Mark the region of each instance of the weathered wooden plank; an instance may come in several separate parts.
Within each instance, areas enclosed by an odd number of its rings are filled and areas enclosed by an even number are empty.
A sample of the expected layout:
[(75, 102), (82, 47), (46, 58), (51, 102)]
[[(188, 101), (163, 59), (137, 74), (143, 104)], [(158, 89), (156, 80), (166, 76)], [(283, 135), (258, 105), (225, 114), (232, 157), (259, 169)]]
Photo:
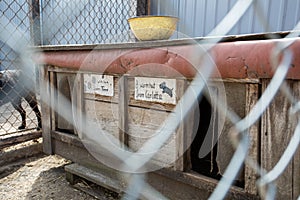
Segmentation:
[[(294, 156), (293, 163), (293, 199), (295, 200), (299, 198), (300, 196), (300, 145), (299, 145), (297, 150)], [(294, 84), (293, 90), (295, 91), (295, 92), (299, 100), (300, 92), (300, 81), (296, 81), (292, 83)], [(299, 122), (300, 118), (298, 115), (297, 119)], [(298, 114), (299, 115), (299, 111)]]
[[(275, 97), (269, 106), (264, 114), (262, 119), (261, 136), (262, 147), (261, 148), (261, 163), (262, 167), (268, 171), (272, 169), (278, 161), (286, 148), (295, 129), (295, 116), (289, 115), (289, 110), (291, 105), (289, 101), (283, 94), (279, 92)], [(293, 166), (291, 162), (285, 170), (276, 181), (277, 191), (276, 199), (292, 199), (293, 193)], [(268, 85), (270, 81), (268, 80), (262, 80), (262, 92), (264, 92)], [(299, 89), (294, 88), (294, 95), (299, 96)], [(288, 84), (293, 89), (293, 82), (289, 81)]]
[(168, 116), (170, 112), (168, 111), (164, 111), (156, 109), (156, 107), (151, 107), (147, 109), (138, 107), (130, 106), (129, 109), (129, 114), (128, 121), (129, 131), (130, 135), (135, 137), (146, 138), (153, 135), (158, 128), (163, 124), (165, 120)]
[[(149, 109), (140, 108), (138, 107), (134, 107), (130, 106), (128, 112), (128, 145), (133, 151), (137, 151), (145, 142), (155, 136), (156, 132), (159, 127), (164, 125), (164, 121), (168, 116), (170, 112), (165, 112), (158, 110), (149, 108)], [(158, 152), (153, 159), (157, 165), (161, 166), (167, 164), (175, 162), (175, 133), (173, 133), (171, 137), (163, 146)]]
[[(86, 74), (90, 73), (95, 74), (99, 74), (99, 72), (88, 71), (80, 70), (69, 68), (62, 67), (53, 65), (50, 65), (48, 69), (48, 72), (66, 73), (75, 74)], [(119, 74), (112, 73), (106, 72), (105, 71), (105, 75), (109, 75), (118, 77), (119, 76), (121, 75)]]
[[(233, 125), (227, 118), (226, 120), (223, 127), (219, 127), (221, 131), (218, 141), (218, 148), (217, 157), (216, 161), (217, 161), (220, 174), (223, 175), (235, 151), (232, 144), (230, 137), (230, 135)], [(224, 83), (226, 96), (226, 101), (228, 101), (223, 103), (226, 107), (225, 103), (227, 103), (228, 109), (236, 113), (239, 117), (243, 118), (245, 116), (246, 96), (246, 88), (245, 84), (239, 83)], [(235, 179), (243, 182), (244, 180), (244, 174), (243, 176), (244, 169), (241, 169), (240, 173), (237, 178)]]
[[(210, 194), (214, 191), (218, 183), (218, 181), (205, 176), (193, 173), (184, 173), (170, 170), (166, 169), (161, 169), (161, 170), (148, 174), (148, 182), (155, 188), (160, 192), (170, 199), (201, 199), (205, 200), (209, 198)], [(247, 199), (251, 200), (260, 199), (259, 197), (254, 195), (248, 194), (241, 188), (237, 187), (231, 187), (225, 199), (231, 200), (236, 199)]]
[(5, 138), (0, 138), (0, 149), (13, 145), (24, 142), (31, 140), (40, 138), (42, 136), (42, 132), (40, 131), (38, 132), (31, 132), (20, 135), (16, 135), (11, 137)]
[[(48, 69), (48, 72), (52, 72), (63, 73), (68, 73), (73, 74), (82, 73), (86, 73), (82, 71), (81, 71), (68, 68), (64, 68), (59, 66), (51, 65), (50, 65)], [(88, 73), (92, 73), (90, 72), (85, 72)]]
[(57, 74), (53, 72), (49, 72), (49, 81), (50, 93), (50, 97), (49, 95), (50, 102), (51, 116), (49, 119), (51, 124), (50, 127), (50, 131), (56, 129), (58, 124), (57, 105), (58, 92), (57, 89)]
[(119, 115), (118, 113), (119, 120), (119, 137), (120, 145), (123, 146), (123, 145), (128, 146), (128, 122), (128, 83), (127, 76), (123, 76), (119, 81)]
[[(2, 166), (5, 164), (21, 159), (30, 157), (36, 155), (41, 154), (43, 150), (43, 145), (40, 143), (36, 143), (38, 144), (34, 144), (30, 145), (10, 151), (6, 152), (0, 152), (0, 166)], [(1, 175), (1, 171), (0, 173)]]
[[(129, 96), (128, 99), (129, 104), (128, 113), (128, 132), (129, 136), (128, 145), (133, 151), (137, 151), (145, 142), (152, 138), (161, 125), (162, 127), (166, 119), (169, 116), (170, 112), (175, 106), (170, 104), (137, 100), (135, 100), (135, 84), (134, 77), (128, 77), (128, 84), (127, 91)], [(174, 133), (163, 146), (156, 154), (151, 162), (159, 166), (163, 166), (167, 167), (174, 163), (176, 159), (176, 148), (175, 133)]]
[(248, 78), (244, 79), (228, 78), (212, 78), (208, 80), (209, 85), (210, 84), (213, 83), (213, 84), (217, 82), (222, 83), (237, 83), (252, 84), (250, 83), (254, 84), (258, 84), (260, 83), (260, 79), (256, 78)]
[[(217, 181), (200, 175), (186, 172), (180, 172), (167, 169), (161, 169), (147, 174), (147, 182), (164, 195), (172, 199), (207, 199), (218, 183)], [(121, 175), (120, 171), (115, 170), (104, 165), (91, 156), (82, 145), (76, 145), (80, 143), (80, 141), (75, 135), (54, 133), (52, 134), (55, 135), (54, 144), (54, 152), (83, 166), (101, 173), (106, 178), (97, 181), (105, 181), (98, 184), (104, 184), (107, 179), (120, 181), (120, 177), (124, 176), (124, 172)], [(257, 199), (259, 197), (245, 193), (243, 189), (235, 187), (232, 187), (227, 196), (228, 199)], [(93, 178), (92, 174), (85, 173), (86, 178)], [(113, 187), (112, 190), (118, 191), (118, 188)]]
[(298, 197), (299, 199), (300, 193), (300, 149), (298, 145), (298, 150), (294, 157), (293, 164), (293, 199), (296, 200)]
[[(259, 162), (260, 154), (259, 149), (260, 151), (260, 138), (259, 121), (249, 128), (249, 132), (250, 142), (250, 146), (248, 156), (254, 161)], [(259, 98), (259, 93), (260, 93), (258, 84), (246, 84), (246, 95), (245, 102), (246, 100), (245, 109), (245, 113), (248, 114), (257, 102)], [(257, 190), (256, 183), (258, 176), (257, 178), (257, 174), (246, 162), (245, 167), (245, 186), (244, 188), (247, 193), (254, 194), (256, 195), (258, 191)]]
[[(119, 108), (118, 104), (106, 102), (97, 101), (85, 99), (84, 101), (85, 107), (85, 111), (87, 120), (88, 120), (99, 123), (99, 124), (103, 130), (111, 134), (116, 138), (119, 138)], [(100, 130), (96, 130), (94, 131), (98, 131)]]
[[(74, 124), (76, 127), (74, 131), (75, 134), (78, 135), (82, 135), (81, 131), (82, 129), (84, 124), (86, 124), (86, 119), (82, 116), (84, 116), (84, 96), (83, 75), (81, 74), (77, 74), (74, 81), (74, 89), (72, 95), (72, 99), (74, 107), (72, 107), (73, 114), (73, 116), (76, 116), (76, 119), (72, 119), (74, 120)], [(73, 110), (74, 109), (75, 107), (75, 110)]]
[[(96, 158), (94, 155), (99, 153), (101, 157), (106, 155), (100, 154), (103, 152), (91, 152), (86, 149), (84, 145), (81, 141), (76, 135), (72, 134), (68, 134), (56, 131), (52, 131), (52, 137), (53, 149), (54, 153), (61, 156), (74, 162), (82, 165), (91, 169), (99, 170), (107, 176), (111, 177), (112, 178), (117, 178), (120, 174), (116, 173), (119, 172), (110, 167), (112, 166), (107, 166), (103, 163), (100, 163), (103, 161), (97, 156)], [(103, 159), (108, 159), (107, 157), (103, 157)]]
[[(80, 148), (84, 149), (84, 145), (83, 144), (79, 138), (79, 137), (73, 134), (65, 133), (66, 132), (54, 131), (55, 130), (51, 131), (52, 136), (51, 134), (52, 139), (63, 142), (64, 143), (68, 145), (66, 146), (71, 145), (76, 146)], [(67, 147), (66, 148), (67, 150)]]
[(50, 92), (50, 83), (48, 71), (48, 66), (43, 66), (45, 67), (41, 67), (39, 71), (40, 75), (39, 74), (40, 80), (40, 92), (41, 100), (40, 105), (41, 103), (42, 121), (42, 126), (43, 146), (43, 151), (47, 154), (52, 154), (51, 134), (51, 111), (50, 102), (51, 104), (50, 97), (51, 99)]
[[(174, 109), (175, 105), (164, 103), (153, 102), (137, 100), (135, 98), (135, 84), (134, 77), (128, 77), (129, 109), (129, 119), (128, 123), (129, 129), (129, 145), (132, 150), (137, 151), (145, 142), (151, 138), (156, 131), (164, 122), (168, 116), (170, 112)], [(176, 161), (176, 137), (177, 133), (174, 133), (153, 158), (152, 161), (155, 165), (168, 167)], [(177, 88), (175, 92), (177, 98), (177, 102), (184, 91), (178, 92), (185, 89), (180, 86), (184, 85), (180, 84), (175, 87)], [(177, 80), (176, 84), (177, 84), (185, 79)]]
[[(188, 148), (187, 145), (189, 141), (187, 140), (188, 136), (192, 134), (194, 115), (193, 109), (192, 108), (188, 115), (184, 118), (182, 118), (182, 121), (176, 132), (175, 155), (176, 162), (174, 168), (175, 166), (175, 170), (182, 171), (183, 171), (189, 167), (187, 161), (188, 158), (185, 153)], [(187, 87), (187, 81), (185, 80), (177, 80), (177, 89), (176, 93), (179, 98), (183, 96)], [(186, 109), (187, 108), (182, 108), (182, 110)]]
[(116, 180), (102, 174), (101, 173), (100, 171), (91, 170), (91, 169), (81, 165), (74, 163), (76, 164), (72, 164), (65, 166), (65, 170), (67, 173), (68, 174), (72, 174), (83, 178), (89, 181), (96, 183), (96, 184), (113, 191), (120, 193), (124, 192), (126, 190), (124, 186), (120, 181)]

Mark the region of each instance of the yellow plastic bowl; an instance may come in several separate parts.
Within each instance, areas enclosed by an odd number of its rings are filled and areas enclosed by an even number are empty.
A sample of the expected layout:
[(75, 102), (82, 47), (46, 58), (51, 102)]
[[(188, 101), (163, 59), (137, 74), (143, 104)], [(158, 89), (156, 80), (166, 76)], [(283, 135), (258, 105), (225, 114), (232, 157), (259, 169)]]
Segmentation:
[(132, 31), (137, 39), (142, 41), (157, 40), (165, 40), (170, 38), (173, 34), (175, 30), (177, 25), (178, 19), (177, 17), (165, 16), (143, 16), (139, 17), (136, 17), (128, 19), (129, 24)]

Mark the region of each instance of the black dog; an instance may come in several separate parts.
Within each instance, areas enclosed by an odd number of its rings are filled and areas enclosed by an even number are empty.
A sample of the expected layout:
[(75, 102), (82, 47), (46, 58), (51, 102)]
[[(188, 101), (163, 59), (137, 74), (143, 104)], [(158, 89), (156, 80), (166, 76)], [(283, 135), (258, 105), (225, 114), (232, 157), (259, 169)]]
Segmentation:
[(168, 87), (167, 87), (165, 82), (161, 83), (159, 86), (161, 90), (162, 88), (162, 93), (166, 93), (167, 94), (171, 97), (173, 96), (173, 88), (171, 89)]
[(24, 81), (21, 80), (22, 73), (20, 70), (3, 70), (5, 71), (0, 71), (0, 106), (10, 102), (16, 110), (20, 113), (22, 121), (22, 124), (17, 128), (20, 129), (25, 129), (26, 125), (26, 113), (21, 104), (22, 102), (22, 98), (24, 98), (28, 103), (32, 109), (34, 111), (38, 121), (38, 125), (37, 130), (39, 130), (42, 126), (41, 118), (41, 114), (39, 110), (37, 101), (36, 96), (34, 92), (26, 88), (24, 84)]

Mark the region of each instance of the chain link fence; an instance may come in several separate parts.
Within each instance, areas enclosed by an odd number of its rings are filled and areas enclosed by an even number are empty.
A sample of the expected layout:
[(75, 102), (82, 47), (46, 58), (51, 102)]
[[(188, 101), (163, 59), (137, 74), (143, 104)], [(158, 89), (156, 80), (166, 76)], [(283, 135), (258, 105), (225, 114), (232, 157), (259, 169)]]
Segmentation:
[(123, 1), (119, 0), (113, 1), (89, 1), (88, 3), (85, 1), (66, 1), (52, 0), (50, 1), (41, 1), (41, 12), (42, 44), (46, 45), (71, 44), (84, 44), (109, 43), (127, 41), (134, 38), (129, 33), (129, 27), (127, 21), (128, 18), (140, 15), (144, 15), (148, 14), (148, 4), (147, 0), (127, 0)]
[[(96, 0), (87, 2), (86, 1), (35, 0), (16, 0), (5, 0), (0, 2), (0, 9), (3, 14), (0, 26), (4, 29), (18, 29), (9, 31), (18, 31), (24, 41), (29, 45), (55, 45), (78, 44), (109, 43), (127, 41), (135, 41), (133, 35), (129, 33), (129, 27), (126, 19), (139, 15), (146, 15), (149, 11), (149, 5), (147, 0), (103, 1)], [(3, 100), (9, 94), (2, 88), (7, 87), (12, 87), (13, 92), (15, 90), (13, 86), (3, 82), (1, 93), (1, 112), (0, 117), (1, 125), (1, 134), (3, 135), (16, 132), (23, 122), (21, 118), (22, 114), (26, 112), (26, 129), (33, 129), (38, 126), (38, 121), (33, 110), (29, 106), (28, 102), (22, 101), (21, 105), (25, 109), (19, 112), (12, 105)], [(0, 71), (13, 70), (18, 70), (22, 68), (18, 53), (13, 49), (16, 44), (10, 37), (5, 41), (0, 41)], [(32, 74), (26, 73), (25, 81), (36, 77), (33, 82), (38, 83), (37, 71), (32, 70)], [(17, 95), (24, 99), (23, 93)], [(35, 84), (36, 92), (40, 88)], [(34, 95), (31, 99), (35, 99)]]
[[(13, 71), (17, 72), (17, 71), (22, 68), (19, 55), (14, 48), (14, 42), (12, 38), (9, 38), (8, 41), (2, 40), (0, 42), (0, 64), (1, 76), (0, 80), (1, 84), (0, 95), (0, 111), (0, 135), (4, 137), (8, 134), (23, 131), (36, 129), (38, 125), (38, 121), (34, 112), (38, 107), (37, 103), (32, 110), (29, 105), (35, 104), (36, 95), (28, 90), (28, 89), (20, 87), (20, 78), (18, 73), (12, 74)], [(26, 1), (21, 1), (0, 1), (0, 9), (3, 17), (16, 27), (19, 30), (11, 30), (15, 31), (21, 30), (20, 33), (23, 39), (26, 43), (32, 43), (31, 33), (32, 29), (32, 6)], [(1, 29), (8, 29), (6, 22), (2, 19), (0, 23), (1, 25)], [(25, 79), (32, 81), (35, 76), (35, 72)], [(22, 100), (26, 98), (31, 100), (28, 102)]]
[[(27, 69), (20, 60), (24, 60), (24, 50), (26, 45), (55, 45), (78, 44), (111, 43), (120, 42), (135, 42), (134, 38), (130, 32), (127, 19), (139, 15), (151, 14), (151, 5), (147, 0), (85, 1), (61, 1), (57, 0), (33, 1), (20, 0), (10, 1), (0, 1), (0, 8), (3, 14), (0, 22), (1, 30), (0, 34), (1, 38), (0, 48), (1, 70)], [(275, 47), (282, 55), (276, 53), (272, 59), (282, 58), (280, 63), (274, 64), (275, 75), (256, 104), (245, 118), (240, 119), (237, 114), (229, 110), (224, 110), (221, 102), (216, 99), (211, 102), (220, 112), (225, 113), (229, 120), (235, 125), (236, 133), (231, 139), (235, 145), (236, 150), (225, 172), (224, 176), (212, 194), (211, 199), (223, 199), (228, 191), (244, 162), (248, 162), (260, 177), (257, 184), (261, 197), (268, 199), (276, 199), (276, 186), (274, 182), (283, 172), (299, 148), (299, 121), (286, 149), (276, 164), (269, 170), (264, 169), (258, 163), (247, 156), (247, 151), (249, 147), (249, 138), (247, 133), (251, 127), (263, 114), (276, 96), (280, 90), (290, 102), (290, 108), (298, 120), (299, 101), (285, 82), (285, 76), (291, 65), (291, 60), (294, 56), (286, 48), (293, 44), (293, 40), (288, 40), (288, 42)], [(266, 18), (262, 8), (272, 1), (266, 1), (262, 4), (254, 0), (238, 0), (232, 5), (224, 17), (220, 21), (215, 20), (216, 24), (206, 36), (223, 36), (228, 34), (251, 7), (265, 31), (270, 32), (270, 21)], [(19, 114), (9, 105), (1, 105), (1, 131), (8, 132), (15, 131), (21, 123)], [(137, 198), (141, 195), (147, 196), (138, 185), (142, 185), (150, 190), (152, 197), (163, 198), (160, 194), (147, 184), (144, 176), (134, 175), (128, 182), (129, 186), (127, 192)], [(134, 153), (130, 157), (125, 159), (115, 154), (134, 171), (152, 158), (143, 158), (143, 161), (135, 160)], [(299, 22), (299, 1), (294, 1), (296, 9), (295, 23), (291, 24), (290, 30), (300, 31)], [(33, 111), (28, 111), (27, 118), (27, 127), (38, 127), (38, 121), (35, 117)], [(209, 64), (203, 69), (207, 71), (204, 78), (207, 82), (211, 72)], [(158, 7), (167, 2), (154, 1), (157, 5), (157, 9), (160, 14), (163, 9)], [(293, 38), (299, 36), (299, 32), (292, 32), (286, 37)], [(28, 80), (32, 80), (36, 73), (31, 69), (33, 76), (27, 75)], [(203, 86), (194, 90), (202, 94)], [(85, 127), (87, 132), (95, 132), (89, 127)], [(287, 10), (288, 6), (283, 6), (282, 10)], [(180, 12), (178, 6), (172, 6)], [(221, 39), (217, 39), (213, 42), (218, 43)], [(196, 82), (200, 81), (195, 77)], [(161, 142), (168, 139), (164, 138)], [(150, 141), (148, 145), (152, 146)]]

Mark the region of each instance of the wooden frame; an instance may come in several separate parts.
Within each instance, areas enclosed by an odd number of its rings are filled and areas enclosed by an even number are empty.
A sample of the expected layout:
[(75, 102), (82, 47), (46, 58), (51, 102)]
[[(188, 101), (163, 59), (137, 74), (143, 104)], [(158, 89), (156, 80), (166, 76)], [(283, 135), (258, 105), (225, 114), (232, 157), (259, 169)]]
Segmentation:
[[(94, 159), (85, 149), (76, 136), (59, 132), (55, 128), (57, 120), (55, 114), (51, 109), (50, 103), (55, 104), (52, 98), (56, 95), (50, 86), (55, 85), (56, 73), (77, 73), (79, 69), (91, 73), (102, 73), (113, 75), (118, 78), (134, 68), (148, 63), (165, 64), (166, 67), (152, 68), (151, 75), (178, 79), (177, 74), (170, 73), (170, 68), (177, 70), (187, 79), (180, 79), (182, 85), (188, 84), (188, 78), (192, 78), (195, 73), (195, 69), (185, 58), (193, 49), (195, 40), (176, 40), (168, 41), (143, 42), (130, 44), (118, 44), (48, 47), (43, 47), (44, 56), (35, 58), (38, 63), (47, 65), (41, 69), (41, 77), (49, 84), (41, 88), (41, 95), (52, 102), (42, 103), (44, 149), (45, 153), (56, 153), (77, 163), (104, 173), (108, 177), (119, 172), (106, 167)], [(273, 69), (268, 59), (274, 46), (282, 40), (266, 40), (262, 42), (245, 36), (236, 37), (225, 37), (221, 41), (232, 41), (216, 44), (212, 50), (215, 54), (215, 66), (219, 73), (211, 76), (213, 83), (219, 79), (228, 85), (233, 84), (231, 89), (240, 91), (238, 95), (232, 92), (229, 96), (236, 101), (228, 102), (242, 118), (251, 110), (268, 84), (274, 73)], [(261, 118), (249, 131), (251, 141), (249, 155), (252, 159), (259, 161), (263, 167), (269, 170), (274, 166), (290, 138), (295, 127), (295, 118), (288, 113), (289, 102), (282, 95), (278, 95)], [(217, 184), (216, 180), (188, 171), (191, 167), (188, 149), (183, 155), (171, 168), (160, 170), (149, 174), (149, 183), (168, 197), (173, 198), (202, 196), (207, 198)], [(122, 111), (114, 123), (116, 135), (123, 137), (122, 141), (130, 141), (125, 132), (130, 130), (128, 116), (132, 110), (127, 110), (127, 104), (142, 108), (142, 104), (136, 101), (131, 101), (130, 97), (131, 93), (124, 92), (127, 84), (131, 85), (129, 75), (114, 88), (118, 91), (115, 97), (111, 98), (96, 99), (96, 103), (113, 101), (114, 109)], [(300, 154), (298, 150), (290, 164), (277, 182), (279, 189), (278, 197), (284, 197), (297, 198), (300, 193), (299, 181), (300, 171)], [(245, 181), (244, 189), (233, 186), (228, 194), (228, 198), (236, 199), (241, 198), (257, 198), (257, 189), (255, 182), (258, 178), (255, 172), (246, 163), (242, 177)], [(300, 78), (299, 57), (295, 56), (292, 60), (293, 65), (286, 76), (295, 95), (299, 97), (299, 82)], [(175, 147), (175, 155), (181, 155), (185, 144), (190, 141), (184, 139), (189, 131), (188, 119), (178, 129), (178, 136)], [(294, 43), (289, 48), (295, 55), (299, 54), (300, 39), (295, 38)], [(82, 97), (91, 101), (95, 100), (86, 96), (78, 97), (79, 109), (87, 109)], [(210, 46), (210, 40), (205, 38), (197, 38), (196, 42)], [(227, 137), (232, 124), (226, 121), (224, 132)], [(225, 138), (217, 145), (228, 145)], [(232, 155), (232, 150), (228, 149), (228, 155)], [(198, 66), (200, 59), (193, 63)], [(166, 109), (170, 110), (173, 106), (167, 106)], [(91, 58), (92, 62), (83, 62)], [(235, 41), (239, 39), (248, 41)], [(178, 189), (182, 194), (176, 193)], [(226, 151), (221, 154), (226, 156)], [(168, 189), (162, 184), (168, 185)], [(221, 161), (226, 166), (226, 162)], [(121, 127), (121, 131), (117, 128)]]
[[(267, 109), (262, 118), (261, 133), (261, 166), (267, 170), (271, 170), (275, 165), (278, 161), (282, 155), (295, 131), (297, 121), (300, 118), (296, 115), (290, 114), (291, 103), (287, 97), (283, 94), (280, 91), (273, 100), (269, 107)], [(300, 151), (298, 147), (298, 150), (291, 162), (288, 165), (284, 171), (276, 181), (277, 190), (278, 188), (277, 195), (278, 199), (297, 199), (300, 193), (299, 176), (299, 170), (300, 166), (299, 159), (299, 153)], [(288, 86), (292, 88), (293, 94), (296, 98), (300, 98), (300, 89), (299, 81), (287, 81)], [(265, 91), (271, 79), (262, 79), (262, 91)]]
[[(130, 132), (128, 116), (130, 111), (130, 106), (141, 107), (153, 106), (153, 103), (142, 103), (137, 101), (132, 98), (133, 90), (127, 90), (132, 87), (134, 77), (126, 75), (121, 78), (115, 75), (116, 90), (115, 97), (100, 97), (91, 96), (83, 93), (83, 72), (79, 72), (75, 79), (76, 83), (76, 90), (78, 92), (73, 94), (75, 102), (73, 102), (79, 111), (84, 111), (86, 108), (86, 98), (88, 101), (111, 102), (118, 104), (118, 129), (120, 141), (125, 145), (130, 147), (129, 137), (128, 132)], [(50, 148), (52, 153), (58, 154), (79, 164), (99, 171), (98, 166), (102, 166), (101, 169), (104, 168), (109, 171), (113, 169), (108, 169), (94, 159), (90, 159), (91, 156), (85, 149), (79, 159), (73, 157), (85, 148), (76, 135), (72, 135), (60, 132), (56, 129), (57, 125), (57, 114), (47, 106), (45, 108), (50, 109), (49, 115), (43, 115), (43, 122), (48, 124), (44, 130), (45, 139), (44, 146), (45, 152), (49, 153)], [(178, 158), (171, 169), (170, 174), (175, 173), (182, 174), (185, 178), (180, 181), (186, 180), (186, 178), (190, 181), (194, 179), (200, 182), (195, 185), (205, 184), (199, 188), (210, 185), (211, 188), (217, 184), (217, 181), (208, 177), (190, 171), (191, 165), (189, 154), (189, 150), (186, 146), (190, 142), (187, 135), (192, 132), (191, 118), (193, 119), (194, 113), (190, 112), (188, 116), (179, 127), (176, 132), (174, 155)], [(53, 67), (44, 68), (48, 71), (49, 83), (48, 88), (51, 101), (50, 105), (55, 106), (58, 104), (57, 99), (57, 92), (53, 89), (57, 87), (57, 73), (70, 74), (72, 77), (76, 71)], [(244, 189), (233, 189), (230, 194), (253, 197), (258, 194), (255, 184), (256, 176), (251, 169), (245, 166), (245, 176), (247, 181)], [(248, 112), (258, 99), (259, 87), (257, 83), (252, 83), (242, 82), (245, 88), (245, 93), (244, 100), (247, 104), (245, 112)], [(257, 128), (255, 125), (250, 132), (253, 136), (253, 143), (250, 151), (254, 159), (258, 159), (258, 139)], [(188, 83), (188, 79), (177, 79), (177, 93), (179, 97), (183, 95)], [(160, 170), (156, 173), (151, 173), (155, 177), (163, 175)], [(169, 110), (175, 107), (166, 105), (165, 109)], [(152, 184), (159, 184), (151, 179), (150, 179)], [(186, 183), (182, 182), (187, 188), (191, 187)], [(203, 194), (205, 193), (202, 189), (199, 192)], [(164, 173), (168, 170), (163, 168)], [(75, 154), (69, 152), (73, 150)], [(85, 154), (88, 158), (83, 158)]]

